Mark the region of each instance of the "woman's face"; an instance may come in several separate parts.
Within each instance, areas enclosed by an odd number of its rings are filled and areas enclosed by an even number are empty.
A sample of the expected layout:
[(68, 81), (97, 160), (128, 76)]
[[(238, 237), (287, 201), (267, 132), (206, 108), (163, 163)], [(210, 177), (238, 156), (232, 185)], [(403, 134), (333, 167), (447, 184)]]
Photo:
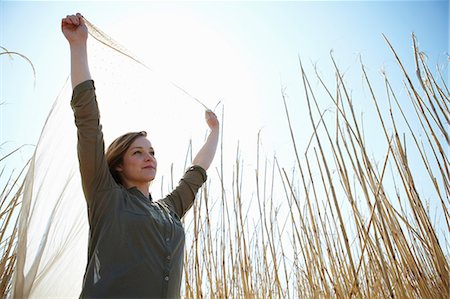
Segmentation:
[(117, 167), (117, 170), (121, 173), (122, 181), (128, 186), (138, 186), (150, 182), (155, 178), (157, 167), (157, 162), (155, 158), (155, 153), (151, 143), (147, 138), (142, 136), (137, 138), (130, 146), (124, 155), (122, 164)]

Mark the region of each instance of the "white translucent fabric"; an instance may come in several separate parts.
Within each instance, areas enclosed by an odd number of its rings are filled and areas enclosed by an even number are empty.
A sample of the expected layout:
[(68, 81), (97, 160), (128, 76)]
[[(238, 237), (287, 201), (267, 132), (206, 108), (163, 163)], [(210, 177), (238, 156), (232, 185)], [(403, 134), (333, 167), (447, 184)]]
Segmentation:
[[(16, 275), (13, 284), (13, 298), (46, 298), (79, 297), (87, 258), (88, 225), (86, 205), (81, 187), (76, 147), (77, 135), (70, 103), (72, 87), (67, 82), (54, 104), (43, 129), (27, 175), (20, 217)], [(127, 132), (146, 130), (149, 138), (156, 150), (160, 173), (170, 173), (171, 164), (175, 164), (180, 172), (173, 175), (175, 179), (180, 177), (185, 166), (186, 152), (190, 139), (203, 140), (206, 128), (203, 118), (204, 108), (188, 95), (166, 79), (159, 79), (159, 75), (119, 52), (112, 50), (110, 46), (118, 46), (110, 40), (98, 41), (91, 36), (88, 41), (89, 64), (96, 88), (106, 146), (115, 138)], [(167, 179), (163, 182), (161, 176), (153, 183), (159, 187), (152, 191), (153, 197), (157, 198), (168, 191), (172, 182)], [(90, 33), (97, 34), (90, 25)]]

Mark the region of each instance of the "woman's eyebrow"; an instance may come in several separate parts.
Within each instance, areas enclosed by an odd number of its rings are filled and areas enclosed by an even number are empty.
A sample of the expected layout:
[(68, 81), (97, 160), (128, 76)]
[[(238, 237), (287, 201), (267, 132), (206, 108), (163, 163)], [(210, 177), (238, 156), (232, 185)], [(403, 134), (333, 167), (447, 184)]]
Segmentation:
[[(137, 146), (129, 148), (132, 150), (135, 149), (143, 149), (145, 148), (140, 146)], [(150, 147), (147, 149), (154, 150), (154, 148), (152, 147)]]

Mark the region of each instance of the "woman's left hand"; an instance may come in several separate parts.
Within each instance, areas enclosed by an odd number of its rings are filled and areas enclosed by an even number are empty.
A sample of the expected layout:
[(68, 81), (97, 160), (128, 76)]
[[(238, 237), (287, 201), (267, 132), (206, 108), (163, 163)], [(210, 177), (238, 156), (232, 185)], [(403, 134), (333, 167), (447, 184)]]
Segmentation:
[(219, 129), (220, 125), (215, 113), (208, 109), (205, 112), (205, 118), (208, 125), (211, 130), (209, 134), (205, 143), (196, 155), (193, 161), (193, 165), (197, 165), (201, 167), (206, 170), (209, 168), (214, 158), (217, 147), (219, 136), (220, 134)]
[(220, 126), (219, 122), (216, 115), (213, 111), (209, 110), (206, 110), (205, 113), (205, 118), (208, 125), (211, 130), (218, 130)]

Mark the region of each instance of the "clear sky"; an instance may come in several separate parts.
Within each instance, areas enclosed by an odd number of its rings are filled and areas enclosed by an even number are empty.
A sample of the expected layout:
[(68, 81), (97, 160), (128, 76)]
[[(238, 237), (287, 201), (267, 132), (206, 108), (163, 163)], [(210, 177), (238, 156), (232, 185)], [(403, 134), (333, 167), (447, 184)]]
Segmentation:
[[(362, 84), (359, 62), (360, 56), (373, 79), (380, 79), (380, 70), (384, 69), (392, 79), (400, 74), (394, 59), (381, 34), (388, 36), (409, 70), (413, 70), (410, 32), (416, 33), (421, 50), (427, 53), (431, 67), (437, 64), (448, 70), (449, 1), (317, 1), (261, 2), (247, 1), (220, 2), (212, 1), (190, 2), (109, 2), (46, 2), (0, 1), (0, 45), (10, 50), (24, 54), (33, 62), (36, 70), (35, 86), (32, 69), (27, 62), (16, 56), (11, 60), (5, 54), (0, 57), (1, 72), (0, 93), (0, 151), (1, 156), (23, 144), (36, 144), (47, 115), (70, 72), (68, 45), (60, 31), (60, 21), (65, 15), (80, 12), (91, 22), (118, 41), (155, 70), (157, 76), (176, 83), (212, 108), (221, 99), (225, 109), (228, 147), (233, 154), (238, 140), (249, 164), (254, 156), (256, 135), (260, 128), (268, 154), (276, 153), (287, 165), (294, 161), (281, 98), (281, 88), (285, 88), (290, 106), (297, 116), (293, 122), (299, 133), (308, 126), (300, 82), (298, 58), (311, 70), (314, 63), (323, 75), (332, 77), (334, 73), (329, 55), (331, 49), (339, 65), (349, 74), (347, 78), (356, 95)], [(34, 146), (27, 146), (14, 158), (22, 162), (30, 157)], [(193, 102), (191, 113), (195, 119), (202, 119), (202, 108)], [(166, 103), (158, 103), (159, 109), (170, 109), (176, 113), (178, 108)], [(195, 137), (195, 133), (187, 131), (186, 138)], [(204, 137), (205, 128), (200, 126), (199, 130)], [(181, 127), (174, 121), (174, 127)]]

